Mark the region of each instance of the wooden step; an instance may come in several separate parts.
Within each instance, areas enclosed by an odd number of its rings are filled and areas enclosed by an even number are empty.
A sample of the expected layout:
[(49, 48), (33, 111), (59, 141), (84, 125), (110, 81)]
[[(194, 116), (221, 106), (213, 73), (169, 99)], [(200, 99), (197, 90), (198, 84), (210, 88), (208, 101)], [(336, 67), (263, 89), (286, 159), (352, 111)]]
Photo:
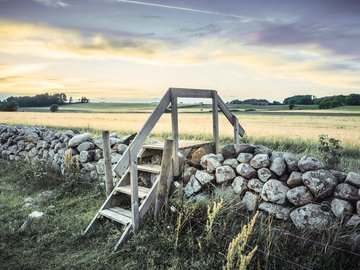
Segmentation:
[(100, 211), (99, 210), (99, 214), (103, 216), (113, 220), (124, 225), (126, 225), (132, 222), (131, 215), (131, 211), (118, 207), (114, 207), (112, 208), (104, 209)]
[[(184, 140), (179, 140), (179, 150), (190, 148), (198, 147), (202, 147), (201, 146), (213, 143), (212, 141), (202, 141)], [(147, 144), (143, 145), (143, 148), (148, 149), (163, 150), (164, 147), (164, 143), (162, 142), (158, 142), (160, 143), (152, 144)]]
[(147, 164), (139, 164), (137, 167), (138, 171), (148, 172), (150, 173), (159, 174), (161, 171), (161, 165)]
[[(142, 186), (138, 186), (138, 196), (141, 200), (142, 199), (148, 196), (149, 192), (150, 192), (150, 188), (147, 188)], [(124, 194), (131, 195), (131, 186), (129, 185), (124, 185), (126, 186), (122, 186), (115, 188), (115, 191), (120, 192)]]

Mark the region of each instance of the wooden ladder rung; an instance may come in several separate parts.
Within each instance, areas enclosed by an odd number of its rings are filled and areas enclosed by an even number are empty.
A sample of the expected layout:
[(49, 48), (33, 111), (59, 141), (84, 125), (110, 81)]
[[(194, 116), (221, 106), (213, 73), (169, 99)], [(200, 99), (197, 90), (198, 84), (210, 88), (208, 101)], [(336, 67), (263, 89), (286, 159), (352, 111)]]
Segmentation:
[(141, 165), (137, 165), (138, 172), (139, 171), (147, 172), (151, 173), (158, 174), (161, 172), (161, 165), (147, 164), (139, 164)]
[(99, 214), (103, 216), (113, 220), (124, 225), (126, 225), (132, 222), (131, 215), (131, 211), (118, 207), (115, 207), (106, 209), (100, 211)]
[[(143, 186), (138, 186), (138, 196), (141, 200), (142, 199), (146, 197), (147, 197), (150, 192), (150, 188), (142, 187)], [(124, 185), (126, 186), (122, 186), (115, 188), (115, 191), (120, 192), (124, 194), (131, 195), (131, 185)]]

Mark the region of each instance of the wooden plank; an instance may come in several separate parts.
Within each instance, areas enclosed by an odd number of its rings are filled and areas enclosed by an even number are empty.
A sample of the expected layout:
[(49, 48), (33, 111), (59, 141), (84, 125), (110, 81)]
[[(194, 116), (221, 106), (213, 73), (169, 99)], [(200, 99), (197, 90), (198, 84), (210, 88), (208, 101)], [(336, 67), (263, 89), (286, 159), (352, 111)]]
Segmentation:
[(217, 93), (213, 93), (212, 100), (212, 107), (213, 125), (213, 132), (214, 148), (214, 152), (217, 153), (219, 152), (219, 130), (218, 111), (218, 101)]
[(131, 165), (130, 166), (130, 173), (131, 193), (131, 200), (132, 218), (132, 222), (133, 232), (136, 234), (138, 232), (140, 223), (139, 215), (138, 194), (138, 180), (137, 159), (137, 152), (132, 151), (130, 154)]
[(131, 228), (132, 226), (130, 222), (129, 224), (127, 224), (120, 238), (114, 247), (114, 251), (115, 251), (125, 243), (128, 239), (131, 231)]
[(126, 225), (132, 222), (131, 218), (128, 217), (111, 210), (111, 208), (107, 209), (104, 209), (99, 212), (99, 214), (103, 216), (113, 220), (124, 225)]
[[(218, 100), (218, 105), (220, 109), (228, 120), (234, 127), (235, 124), (235, 119), (238, 122), (237, 118), (231, 113), (227, 106), (222, 99), (218, 96), (217, 102)], [(239, 130), (239, 134), (242, 136), (244, 136), (245, 132), (245, 130), (241, 127), (240, 123), (238, 128)]]
[(240, 128), (239, 124), (235, 116), (234, 115), (235, 120), (234, 118), (234, 144), (239, 144), (240, 142), (240, 137), (239, 132), (240, 132), (239, 128)]
[(138, 171), (148, 172), (150, 173), (159, 174), (161, 170), (161, 166), (160, 165), (152, 164), (140, 164), (142, 165), (138, 165)]
[[(150, 192), (150, 188), (142, 187), (143, 186), (138, 186), (138, 197), (142, 199), (148, 196), (149, 192)], [(129, 185), (125, 185), (127, 186), (122, 186), (115, 188), (116, 191), (124, 194), (131, 195), (131, 186)]]
[(212, 92), (216, 92), (215, 90), (201, 89), (180, 88), (170, 88), (171, 92), (175, 94), (177, 97), (186, 98), (211, 98), (212, 96)]
[(125, 209), (120, 207), (113, 207), (108, 209), (110, 210), (117, 213), (127, 217), (131, 219), (132, 215), (131, 211)]
[(140, 218), (142, 219), (145, 215), (147, 213), (156, 197), (158, 183), (159, 183), (160, 176), (158, 176), (156, 180), (152, 186), (150, 190), (149, 194), (140, 205)]
[[(190, 148), (200, 147), (204, 145), (214, 143), (211, 141), (201, 141), (183, 140), (179, 140), (179, 150), (182, 150)], [(164, 149), (164, 143), (162, 142), (160, 142), (156, 144), (147, 144), (143, 145), (143, 148), (147, 149), (158, 150), (160, 150), (159, 151)]]
[(179, 144), (178, 123), (178, 113), (177, 96), (173, 93), (175, 92), (171, 92), (171, 111), (172, 129), (173, 149), (172, 153), (173, 167), (173, 171), (174, 177), (178, 177), (180, 175), (179, 162), (179, 158), (177, 154), (179, 151)]
[(114, 169), (117, 175), (122, 176), (130, 165), (129, 153), (131, 149), (136, 153), (138, 153), (144, 142), (147, 137), (161, 116), (166, 110), (170, 102), (170, 91), (168, 90), (165, 94), (161, 100), (140, 131), (134, 139), (128, 148), (124, 153), (122, 157), (116, 165)]
[(110, 146), (109, 135), (109, 131), (103, 131), (102, 133), (103, 147), (103, 153), (105, 164), (105, 184), (106, 196), (109, 196), (111, 193), (113, 189), (113, 179), (112, 170)]
[(165, 146), (162, 158), (162, 161), (160, 177), (157, 192), (155, 207), (155, 219), (158, 219), (163, 208), (167, 206), (168, 196), (168, 181), (171, 163), (171, 156), (173, 156), (173, 147), (174, 141), (172, 140), (166, 140), (165, 142)]

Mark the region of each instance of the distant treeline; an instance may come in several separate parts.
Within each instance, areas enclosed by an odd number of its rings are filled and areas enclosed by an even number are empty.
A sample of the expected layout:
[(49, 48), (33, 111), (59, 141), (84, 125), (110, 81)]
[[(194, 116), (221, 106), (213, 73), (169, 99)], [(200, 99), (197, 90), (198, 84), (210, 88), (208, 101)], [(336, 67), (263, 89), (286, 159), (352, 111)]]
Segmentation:
[(46, 94), (41, 94), (33, 96), (24, 96), (14, 97), (12, 96), (0, 102), (0, 111), (16, 111), (20, 107), (47, 107), (55, 104), (59, 105), (75, 103), (88, 103), (89, 99), (85, 97), (81, 97), (81, 99), (74, 101), (72, 97), (68, 99), (66, 93), (58, 93), (52, 94), (44, 93)]
[(360, 94), (352, 94), (348, 95), (339, 95), (329, 96), (317, 98), (313, 95), (296, 95), (284, 99), (283, 103), (276, 101), (271, 102), (265, 99), (247, 99), (242, 101), (238, 99), (233, 100), (227, 103), (230, 104), (255, 105), (288, 105), (294, 107), (294, 105), (318, 105), (320, 109), (326, 109), (331, 108), (348, 105), (351, 106), (360, 106)]

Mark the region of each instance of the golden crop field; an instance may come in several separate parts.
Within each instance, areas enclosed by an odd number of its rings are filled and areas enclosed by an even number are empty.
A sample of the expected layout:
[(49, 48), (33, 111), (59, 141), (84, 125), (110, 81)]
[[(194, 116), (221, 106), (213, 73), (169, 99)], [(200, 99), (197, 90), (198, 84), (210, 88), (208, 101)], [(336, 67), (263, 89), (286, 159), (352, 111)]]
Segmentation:
[[(319, 134), (327, 134), (331, 137), (339, 139), (345, 144), (357, 146), (360, 146), (360, 117), (354, 116), (318, 116), (296, 115), (247, 114), (243, 115), (239, 114), (238, 117), (241, 124), (244, 128), (249, 136), (256, 137), (281, 138), (302, 139), (308, 139), (316, 141)], [(7, 124), (18, 124), (62, 127), (85, 128), (126, 132), (138, 132), (150, 115), (146, 113), (125, 113), (121, 114), (111, 113), (62, 113), (28, 112), (0, 112), (0, 123)], [(198, 135), (204, 134), (208, 135), (212, 135), (212, 123), (211, 114), (179, 114), (179, 127), (180, 133)], [(153, 129), (153, 133), (162, 133), (171, 131), (170, 114), (164, 114), (158, 123)], [(227, 121), (220, 113), (219, 123), (221, 136), (232, 136), (233, 132), (232, 126)]]

